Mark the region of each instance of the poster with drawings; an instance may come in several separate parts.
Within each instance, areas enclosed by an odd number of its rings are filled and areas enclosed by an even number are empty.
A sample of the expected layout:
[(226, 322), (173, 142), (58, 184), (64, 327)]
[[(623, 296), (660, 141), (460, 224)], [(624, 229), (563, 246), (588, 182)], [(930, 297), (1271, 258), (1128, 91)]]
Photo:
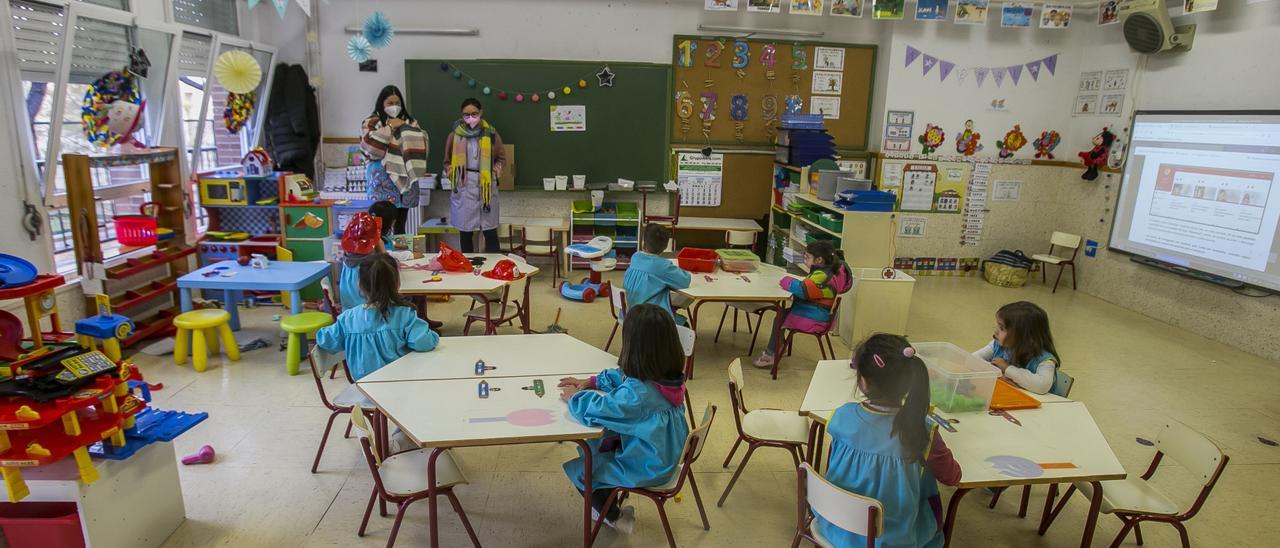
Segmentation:
[(814, 48), (814, 70), (822, 70), (843, 71), (844, 65), (844, 58), (845, 52), (844, 48), (834, 47), (825, 47), (819, 46)]
[(905, 164), (903, 168), (901, 202), (900, 211), (922, 211), (927, 212), (934, 210), (934, 197), (938, 174), (938, 167), (933, 164)]
[(713, 154), (707, 157), (700, 153), (680, 153), (678, 157), (677, 178), (680, 194), (680, 205), (688, 207), (717, 207), (721, 204), (723, 177), (723, 154)]
[(838, 95), (842, 93), (843, 72), (834, 72), (814, 71), (811, 88), (811, 93), (815, 94)]
[(1099, 112), (1104, 115), (1120, 115), (1122, 111), (1125, 96), (1122, 94), (1109, 95), (1102, 95), (1101, 103)]
[(822, 114), (825, 119), (836, 119), (840, 118), (840, 105), (841, 101), (840, 97), (812, 96), (810, 100), (810, 114)]
[(1129, 74), (1129, 69), (1119, 69), (1115, 70), (1110, 70), (1106, 71), (1102, 82), (1102, 89), (1107, 91), (1122, 90), (1126, 88)]
[(918, 216), (900, 216), (898, 235), (902, 237), (922, 238), (926, 236), (927, 218)]
[(1100, 71), (1090, 71), (1086, 72), (1082, 72), (1080, 76), (1078, 91), (1084, 92), (1097, 91), (1101, 90), (1103, 73)]

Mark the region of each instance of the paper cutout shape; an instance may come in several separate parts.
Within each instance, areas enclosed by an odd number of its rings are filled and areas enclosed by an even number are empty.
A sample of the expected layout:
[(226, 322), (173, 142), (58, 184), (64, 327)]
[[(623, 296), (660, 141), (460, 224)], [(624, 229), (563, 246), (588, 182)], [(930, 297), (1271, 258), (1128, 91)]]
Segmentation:
[(552, 424), (554, 421), (552, 411), (546, 409), (534, 408), (527, 408), (510, 412), (502, 417), (472, 417), (467, 422), (474, 423), (499, 422), (507, 422), (515, 426), (530, 427), (544, 426)]

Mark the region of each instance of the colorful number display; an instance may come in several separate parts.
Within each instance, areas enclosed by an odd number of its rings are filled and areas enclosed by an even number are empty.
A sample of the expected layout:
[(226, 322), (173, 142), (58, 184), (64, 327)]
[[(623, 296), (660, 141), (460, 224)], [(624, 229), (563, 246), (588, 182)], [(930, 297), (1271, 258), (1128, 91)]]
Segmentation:
[(709, 91), (705, 91), (700, 94), (702, 106), (702, 110), (698, 117), (706, 124), (708, 124), (717, 118), (715, 113), (718, 102), (718, 93)]
[(736, 121), (743, 121), (747, 119), (748, 115), (748, 101), (746, 96), (742, 94), (734, 95), (731, 100), (731, 107), (730, 111), (732, 119)]
[(804, 45), (800, 44), (794, 44), (791, 51), (792, 55), (792, 70), (804, 70), (808, 68), (808, 60)]
[(720, 42), (712, 42), (708, 44), (705, 55), (706, 59), (704, 62), (704, 66), (711, 68), (720, 68), (721, 66), (719, 59), (724, 52), (724, 45)]
[(773, 68), (776, 63), (776, 53), (777, 47), (773, 44), (768, 44), (763, 46), (760, 57), (760, 63), (767, 68)]
[(742, 69), (749, 65), (749, 60), (750, 46), (745, 40), (737, 40), (734, 45), (734, 59), (732, 65), (733, 68), (738, 69)]
[(798, 95), (790, 95), (785, 98), (785, 107), (787, 113), (800, 113), (803, 108), (803, 99)]
[(693, 53), (697, 47), (697, 43), (687, 40), (677, 43), (677, 64), (682, 67), (691, 67), (693, 64)]

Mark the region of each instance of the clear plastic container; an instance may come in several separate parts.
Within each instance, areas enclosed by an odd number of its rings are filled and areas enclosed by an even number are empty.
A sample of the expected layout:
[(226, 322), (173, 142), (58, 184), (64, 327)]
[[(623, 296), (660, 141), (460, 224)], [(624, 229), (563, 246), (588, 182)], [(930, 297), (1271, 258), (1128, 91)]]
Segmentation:
[(932, 404), (942, 411), (950, 413), (985, 411), (989, 408), (996, 381), (1001, 375), (999, 369), (951, 343), (944, 342), (913, 343), (918, 355), (924, 360), (928, 370)]

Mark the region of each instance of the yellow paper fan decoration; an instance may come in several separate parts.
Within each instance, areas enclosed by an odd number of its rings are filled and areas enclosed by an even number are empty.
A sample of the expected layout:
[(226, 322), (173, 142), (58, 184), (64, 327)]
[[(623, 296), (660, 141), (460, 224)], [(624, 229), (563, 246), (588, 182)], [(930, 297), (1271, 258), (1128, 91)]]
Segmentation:
[(213, 74), (217, 81), (223, 88), (232, 93), (245, 94), (255, 91), (262, 78), (262, 71), (257, 61), (249, 54), (240, 50), (232, 50), (222, 53), (217, 59), (213, 68)]

